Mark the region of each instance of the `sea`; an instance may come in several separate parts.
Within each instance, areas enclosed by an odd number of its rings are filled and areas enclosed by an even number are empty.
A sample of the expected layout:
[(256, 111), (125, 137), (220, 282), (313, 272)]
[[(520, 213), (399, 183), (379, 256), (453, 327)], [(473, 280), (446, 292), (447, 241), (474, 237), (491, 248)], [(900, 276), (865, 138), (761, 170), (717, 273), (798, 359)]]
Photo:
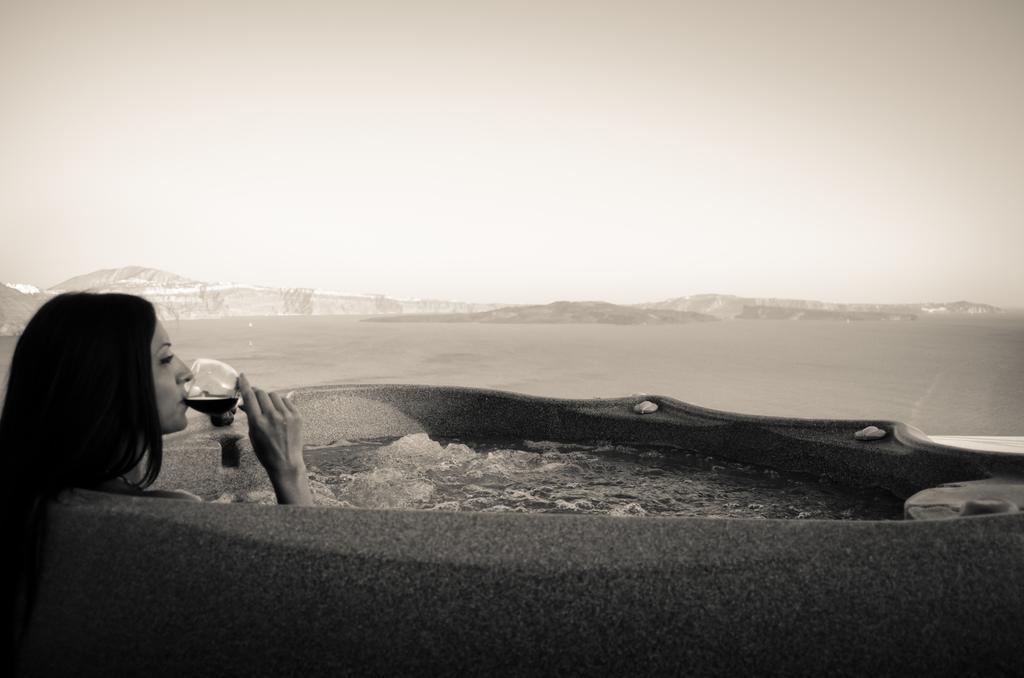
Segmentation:
[[(423, 384), (480, 387), (555, 398), (612, 398), (638, 393), (667, 396), (699, 406), (743, 413), (813, 418), (885, 419), (905, 422), (933, 435), (1024, 436), (1024, 312), (993, 315), (926, 316), (914, 321), (826, 321), (740, 320), (672, 325), (414, 323), (363, 322), (366, 316), (278, 316), (164, 321), (176, 353), (188, 363), (198, 357), (217, 358), (246, 373), (254, 385), (270, 391), (329, 384)], [(0, 336), (0, 369), (5, 376), (18, 338)]]

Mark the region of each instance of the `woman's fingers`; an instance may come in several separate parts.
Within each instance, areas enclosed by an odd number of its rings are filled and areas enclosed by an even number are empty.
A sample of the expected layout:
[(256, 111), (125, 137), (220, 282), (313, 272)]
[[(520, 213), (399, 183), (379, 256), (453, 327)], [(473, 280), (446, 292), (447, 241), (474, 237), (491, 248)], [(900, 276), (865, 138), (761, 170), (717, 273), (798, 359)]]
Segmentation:
[(287, 396), (282, 396), (276, 392), (268, 393), (258, 388), (253, 388), (244, 374), (240, 374), (238, 382), (243, 404), (239, 407), (249, 415), (269, 414), (278, 410), (282, 415), (290, 413), (298, 415), (299, 411)]
[(295, 393), (292, 391), (287, 394), (283, 399), (283, 401), (288, 409), (290, 411), (294, 414), (300, 414), (297, 408), (291, 400), (291, 396)]
[(260, 407), (262, 414), (268, 415), (269, 414), (276, 410), (273, 402), (266, 392), (257, 388), (258, 389), (253, 389)]
[(276, 409), (272, 401), (265, 391), (257, 388), (252, 388), (247, 378), (244, 374), (240, 374), (238, 379), (239, 387), (244, 403), (243, 410), (251, 417), (262, 414), (268, 414)]
[(288, 414), (293, 411), (287, 407), (285, 400), (281, 395), (276, 392), (271, 392), (269, 395), (272, 402), (276, 409), (283, 414)]
[(240, 374), (238, 380), (239, 388), (243, 401), (242, 409), (249, 415), (261, 414), (261, 408), (245, 374)]

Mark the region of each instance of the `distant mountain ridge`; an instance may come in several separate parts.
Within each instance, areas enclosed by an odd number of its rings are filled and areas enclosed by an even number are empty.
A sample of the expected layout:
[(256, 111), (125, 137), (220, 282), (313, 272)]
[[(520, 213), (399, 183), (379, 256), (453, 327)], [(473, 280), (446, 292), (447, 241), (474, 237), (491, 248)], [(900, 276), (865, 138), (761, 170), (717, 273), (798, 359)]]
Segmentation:
[(161, 270), (137, 266), (131, 266), (114, 269), (105, 269), (71, 278), (46, 290), (57, 294), (64, 291), (83, 291), (87, 290), (100, 291), (125, 291), (134, 288), (145, 290), (154, 289), (172, 290), (178, 288), (187, 289), (206, 284), (201, 282)]
[(900, 304), (838, 303), (793, 299), (760, 298), (713, 294), (700, 294), (634, 305), (643, 308), (688, 311), (710, 314), (722, 319), (737, 318), (746, 313), (748, 318), (757, 312), (745, 311), (745, 307), (765, 307), (846, 313), (863, 313), (899, 316), (942, 313), (973, 314), (1003, 313), (1002, 309), (994, 306), (965, 301), (938, 303)]
[(745, 305), (742, 312), (734, 318), (741, 320), (810, 320), (857, 321), (913, 321), (918, 319), (917, 313), (894, 313), (870, 311), (827, 310), (763, 305)]
[(713, 321), (719, 320), (711, 315), (687, 311), (645, 309), (602, 302), (588, 301), (581, 302), (559, 301), (544, 305), (509, 306), (493, 310), (475, 313), (399, 315), (364, 319), (365, 322), (418, 322), (556, 324), (582, 324), (655, 325)]
[[(484, 320), (451, 319), (447, 322), (607, 322), (621, 324), (683, 322), (699, 320), (699, 314), (724, 319), (743, 317), (811, 317), (787, 312), (759, 310), (745, 311), (745, 307), (795, 309), (838, 313), (834, 319), (855, 314), (893, 315), (959, 313), (978, 314), (1003, 312), (997, 307), (965, 301), (921, 304), (838, 304), (816, 301), (742, 297), (732, 295), (704, 294), (633, 305), (617, 305), (604, 302), (554, 302), (573, 306), (536, 306), (467, 302), (431, 299), (398, 299), (379, 294), (356, 294), (309, 288), (275, 288), (228, 282), (203, 282), (158, 269), (137, 266), (101, 270), (71, 278), (43, 291), (27, 283), (6, 282), (0, 285), (0, 335), (18, 335), (42, 302), (65, 291), (120, 292), (143, 296), (154, 303), (162, 319), (192, 319), (234, 316), (305, 315), (382, 315), (387, 316), (434, 314), (433, 321), (443, 321), (437, 314), (480, 314), (495, 311)], [(814, 317), (833, 317), (826, 314), (810, 315)]]

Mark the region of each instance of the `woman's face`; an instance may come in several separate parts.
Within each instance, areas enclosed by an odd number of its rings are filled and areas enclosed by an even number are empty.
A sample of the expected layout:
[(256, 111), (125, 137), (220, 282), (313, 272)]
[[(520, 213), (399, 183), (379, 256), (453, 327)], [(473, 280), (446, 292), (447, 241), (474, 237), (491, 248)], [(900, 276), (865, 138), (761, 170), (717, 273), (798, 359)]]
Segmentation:
[(187, 394), (186, 382), (192, 380), (192, 375), (188, 367), (172, 351), (169, 337), (161, 322), (157, 321), (152, 342), (152, 366), (156, 400), (162, 432), (166, 434), (182, 430), (187, 427), (185, 398)]

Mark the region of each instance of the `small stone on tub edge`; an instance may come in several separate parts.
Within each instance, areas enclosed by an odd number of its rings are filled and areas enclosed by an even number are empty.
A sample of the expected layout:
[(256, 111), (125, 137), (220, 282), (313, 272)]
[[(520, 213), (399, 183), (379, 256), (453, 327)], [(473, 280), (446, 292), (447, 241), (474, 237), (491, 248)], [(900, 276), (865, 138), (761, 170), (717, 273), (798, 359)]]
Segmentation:
[(652, 413), (658, 410), (658, 405), (648, 400), (646, 400), (637, 404), (633, 408), (634, 412), (641, 414), (645, 414)]
[(875, 440), (883, 438), (887, 435), (887, 431), (875, 426), (869, 426), (858, 431), (854, 435), (855, 439), (860, 440)]

